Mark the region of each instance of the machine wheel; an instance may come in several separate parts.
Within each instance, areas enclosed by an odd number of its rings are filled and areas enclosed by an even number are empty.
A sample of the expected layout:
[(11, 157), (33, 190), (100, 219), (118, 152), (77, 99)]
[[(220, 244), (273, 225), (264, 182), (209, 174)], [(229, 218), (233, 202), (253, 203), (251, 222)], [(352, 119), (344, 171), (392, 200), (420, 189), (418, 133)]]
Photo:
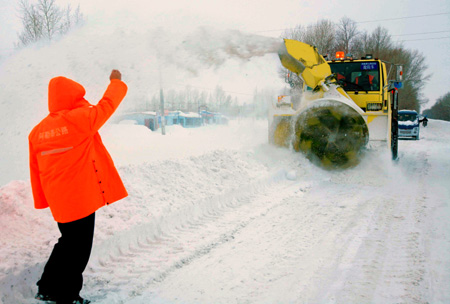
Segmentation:
[(397, 161), (398, 157), (398, 140), (399, 136), (398, 125), (398, 93), (396, 89), (395, 89), (391, 91), (391, 101), (392, 99), (391, 106), (392, 113), (391, 116), (391, 147), (392, 159)]
[(291, 122), (291, 118), (290, 116), (288, 117), (280, 117), (282, 118), (277, 117), (273, 124), (273, 130), (274, 128), (272, 138), (271, 137), (270, 142), (278, 146), (283, 147), (289, 147), (292, 132), (291, 129), (292, 129)]
[(392, 159), (395, 160), (398, 158), (398, 127), (396, 128), (394, 127), (394, 123), (392, 123), (391, 140), (391, 147)]

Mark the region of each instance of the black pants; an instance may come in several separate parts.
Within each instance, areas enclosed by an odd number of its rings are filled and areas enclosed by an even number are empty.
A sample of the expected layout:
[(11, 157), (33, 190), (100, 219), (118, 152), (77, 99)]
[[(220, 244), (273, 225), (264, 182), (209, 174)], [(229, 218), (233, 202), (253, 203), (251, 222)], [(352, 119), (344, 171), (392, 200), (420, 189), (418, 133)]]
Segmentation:
[(93, 240), (95, 221), (95, 213), (94, 213), (82, 219), (67, 223), (58, 223), (58, 227), (61, 233), (61, 236), (55, 245), (48, 261), (45, 267), (41, 278), (37, 283), (40, 293), (47, 295), (59, 300), (70, 300), (76, 298), (82, 288), (83, 280), (82, 272), (83, 273), (89, 260), (91, 252)]

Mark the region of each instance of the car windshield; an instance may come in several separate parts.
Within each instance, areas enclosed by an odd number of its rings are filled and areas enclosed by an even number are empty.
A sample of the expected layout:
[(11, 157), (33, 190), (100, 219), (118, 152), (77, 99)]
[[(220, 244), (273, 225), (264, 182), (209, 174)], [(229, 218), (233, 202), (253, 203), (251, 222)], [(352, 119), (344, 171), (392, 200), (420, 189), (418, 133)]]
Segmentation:
[(411, 113), (399, 113), (399, 121), (404, 121), (402, 122), (408, 121), (412, 121), (412, 122), (416, 120), (417, 116), (417, 114)]
[(377, 61), (369, 61), (367, 62), (339, 62), (329, 63), (331, 68), (332, 72), (336, 74), (337, 79), (339, 83), (343, 86), (346, 91), (379, 91), (380, 87), (379, 70), (379, 65)]

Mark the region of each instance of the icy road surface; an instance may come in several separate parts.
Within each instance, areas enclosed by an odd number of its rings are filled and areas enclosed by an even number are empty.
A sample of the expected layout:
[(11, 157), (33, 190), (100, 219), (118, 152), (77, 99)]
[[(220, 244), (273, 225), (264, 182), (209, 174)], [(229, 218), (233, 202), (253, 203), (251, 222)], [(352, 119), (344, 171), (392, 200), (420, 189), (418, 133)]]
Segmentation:
[[(234, 122), (229, 126), (211, 127), (189, 131), (178, 129), (165, 137), (134, 126), (111, 126), (103, 132), (104, 141), (116, 162), (130, 194), (128, 198), (99, 211), (93, 255), (85, 274), (85, 286), (81, 294), (97, 303), (427, 303), (450, 303), (450, 131), (450, 123), (430, 120), (428, 127), (422, 129), (420, 141), (400, 140), (400, 161), (392, 163), (388, 151), (373, 146), (359, 166), (353, 169), (339, 172), (323, 171), (312, 165), (299, 154), (266, 145), (267, 122), (256, 121)], [(35, 282), (39, 277), (52, 245), (58, 236), (56, 227), (49, 213), (33, 209), (28, 181), (12, 181), (0, 189), (1, 221), (0, 302), (5, 303), (35, 303), (31, 298), (36, 291)], [(130, 128), (135, 128), (133, 137), (129, 135)]]

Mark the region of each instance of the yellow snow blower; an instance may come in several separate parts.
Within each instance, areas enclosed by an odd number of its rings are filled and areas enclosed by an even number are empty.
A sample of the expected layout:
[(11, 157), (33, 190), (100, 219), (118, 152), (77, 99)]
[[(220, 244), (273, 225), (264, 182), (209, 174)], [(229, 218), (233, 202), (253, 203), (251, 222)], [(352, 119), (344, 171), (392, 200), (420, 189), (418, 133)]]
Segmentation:
[(397, 159), (397, 104), (398, 90), (401, 86), (401, 66), (397, 66), (397, 81), (387, 81), (386, 63), (369, 55), (357, 60), (338, 51), (336, 58), (326, 61), (313, 46), (294, 40), (285, 39), (278, 53), (283, 66), (303, 79), (303, 91), (301, 101), (297, 103), (292, 102), (290, 96), (280, 96), (269, 112), (269, 141), (275, 145), (289, 147), (302, 152), (314, 163), (326, 169), (341, 169), (351, 167), (358, 164), (369, 141), (384, 141), (391, 146), (393, 159)]

